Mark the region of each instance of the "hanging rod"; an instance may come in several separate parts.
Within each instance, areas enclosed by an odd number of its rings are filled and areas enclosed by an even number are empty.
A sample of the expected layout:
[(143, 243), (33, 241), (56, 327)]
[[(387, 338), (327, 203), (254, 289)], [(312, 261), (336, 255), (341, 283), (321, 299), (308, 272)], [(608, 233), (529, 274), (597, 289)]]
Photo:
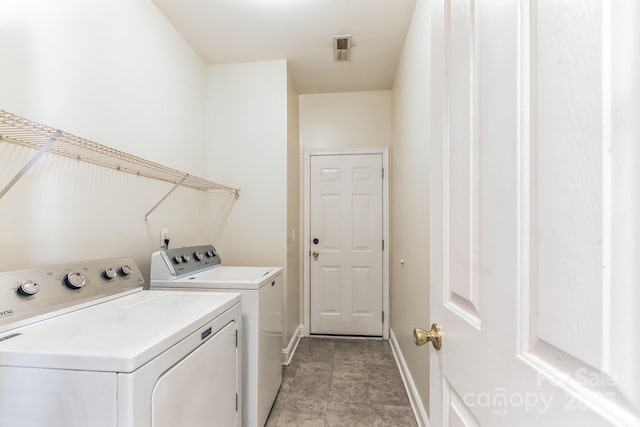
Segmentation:
[(42, 124), (30, 120), (0, 109), (0, 139), (39, 150), (29, 162), (10, 182), (0, 193), (0, 199), (45, 152), (49, 152), (109, 168), (174, 184), (174, 188), (157, 204), (146, 214), (145, 219), (178, 185), (202, 191), (221, 191), (233, 193), (238, 197), (241, 190), (227, 186), (136, 156)]

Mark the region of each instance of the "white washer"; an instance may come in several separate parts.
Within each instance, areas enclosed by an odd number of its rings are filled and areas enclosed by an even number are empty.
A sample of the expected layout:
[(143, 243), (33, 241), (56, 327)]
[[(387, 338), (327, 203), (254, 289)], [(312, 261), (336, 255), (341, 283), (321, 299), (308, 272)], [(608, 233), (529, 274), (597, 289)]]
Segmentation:
[(242, 357), (238, 337), (242, 322), (239, 293), (204, 293), (157, 291), (143, 291), (144, 278), (131, 258), (115, 258), (0, 273), (0, 427), (36, 426), (57, 427), (109, 427), (242, 426), (241, 413)]
[(245, 345), (243, 370), (244, 374), (243, 391), (244, 400), (243, 411), (243, 425), (249, 427), (264, 426), (282, 381), (282, 299), (282, 267), (257, 267), (223, 266), (218, 254), (212, 244), (159, 251), (152, 254), (150, 285), (152, 289), (227, 291), (240, 292), (242, 296), (242, 308)]

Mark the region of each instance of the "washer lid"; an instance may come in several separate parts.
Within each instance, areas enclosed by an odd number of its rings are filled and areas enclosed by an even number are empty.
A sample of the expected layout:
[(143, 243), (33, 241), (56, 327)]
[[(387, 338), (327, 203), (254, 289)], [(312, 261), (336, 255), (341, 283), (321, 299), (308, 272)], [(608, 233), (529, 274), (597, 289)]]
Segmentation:
[(232, 289), (244, 290), (259, 289), (266, 284), (271, 282), (274, 278), (282, 273), (282, 267), (256, 267), (234, 266), (216, 266), (216, 267), (177, 279), (173, 282), (169, 281), (151, 281), (151, 287), (177, 287), (207, 289)]
[(0, 366), (121, 372), (132, 372), (241, 301), (238, 293), (214, 293), (155, 291), (141, 291), (126, 296), (85, 308), (0, 334)]

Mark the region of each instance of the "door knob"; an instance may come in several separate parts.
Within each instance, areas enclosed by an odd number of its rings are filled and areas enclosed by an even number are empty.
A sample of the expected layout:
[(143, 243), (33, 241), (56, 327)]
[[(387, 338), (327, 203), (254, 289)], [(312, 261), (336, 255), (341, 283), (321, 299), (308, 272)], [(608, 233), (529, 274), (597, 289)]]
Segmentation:
[(436, 322), (431, 325), (431, 330), (427, 331), (421, 328), (414, 328), (413, 332), (413, 336), (414, 342), (417, 346), (421, 346), (427, 343), (427, 342), (431, 342), (436, 350), (440, 350), (442, 345), (442, 341), (441, 328)]
[(319, 251), (313, 251), (312, 256), (313, 254), (313, 257), (317, 259), (319, 255)]

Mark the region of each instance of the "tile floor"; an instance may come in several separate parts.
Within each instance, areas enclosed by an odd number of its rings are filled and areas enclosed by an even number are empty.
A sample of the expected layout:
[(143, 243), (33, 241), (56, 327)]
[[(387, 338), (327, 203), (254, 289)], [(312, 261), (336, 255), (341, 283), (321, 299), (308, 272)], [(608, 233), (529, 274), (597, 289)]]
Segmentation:
[(373, 340), (317, 338), (303, 338), (299, 344), (291, 364), (285, 367), (283, 382), (266, 424), (267, 427), (283, 427), (287, 426), (304, 427), (364, 426), (407, 427), (417, 426), (403, 383), (388, 341)]

